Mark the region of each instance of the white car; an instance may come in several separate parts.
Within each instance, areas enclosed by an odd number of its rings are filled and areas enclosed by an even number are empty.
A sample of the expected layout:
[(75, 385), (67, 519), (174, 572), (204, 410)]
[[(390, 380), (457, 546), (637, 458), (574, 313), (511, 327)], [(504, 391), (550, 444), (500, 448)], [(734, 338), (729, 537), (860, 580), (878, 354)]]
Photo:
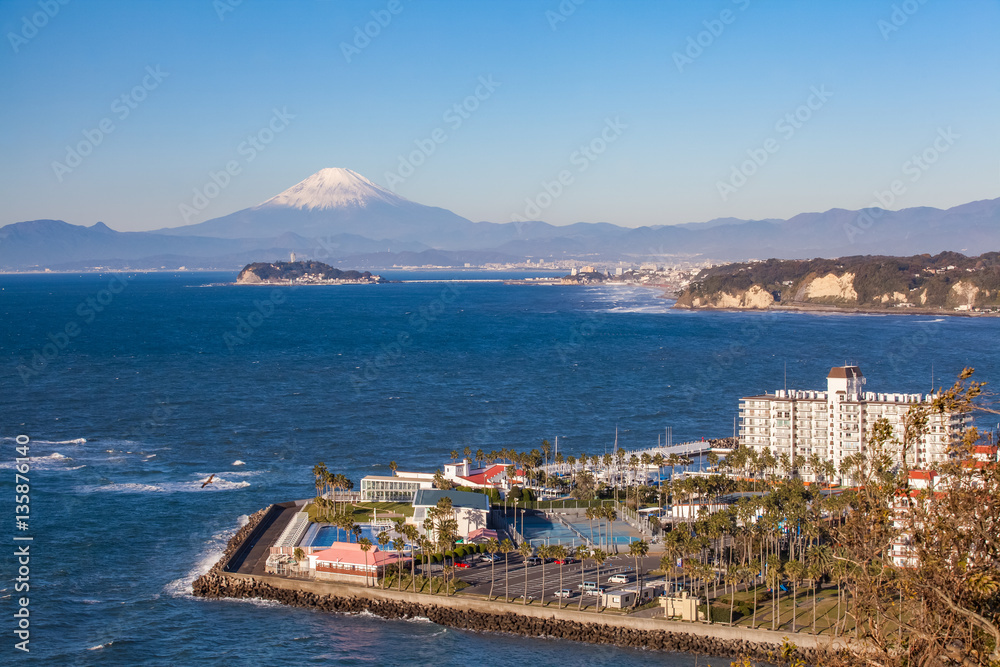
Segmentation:
[(572, 596), (571, 590), (567, 589), (563, 589), (555, 592), (555, 597), (562, 598), (568, 598)]
[(618, 583), (622, 584), (630, 582), (630, 577), (624, 574), (617, 574), (609, 577), (608, 581), (612, 583)]

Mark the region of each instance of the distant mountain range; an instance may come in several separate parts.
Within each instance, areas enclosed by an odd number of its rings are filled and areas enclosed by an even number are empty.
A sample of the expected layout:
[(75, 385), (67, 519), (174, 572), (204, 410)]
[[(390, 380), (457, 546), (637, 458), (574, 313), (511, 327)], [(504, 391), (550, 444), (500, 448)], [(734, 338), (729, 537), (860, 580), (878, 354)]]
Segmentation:
[(900, 255), (953, 251), (979, 253), (1000, 248), (1000, 199), (978, 201), (944, 210), (922, 207), (891, 211), (876, 208), (857, 211), (834, 209), (821, 213), (803, 213), (789, 219), (745, 220), (730, 218), (695, 223), (627, 228), (604, 222), (557, 226), (539, 221), (501, 223), (473, 222), (445, 209), (420, 205), (378, 186), (352, 170), (329, 167), (253, 207), (201, 223), (146, 232), (118, 232), (99, 222), (87, 228), (52, 219), (19, 222), (0, 227), (0, 270), (85, 270), (97, 267), (123, 269), (195, 268), (236, 270), (251, 262), (286, 258), (292, 251), (302, 257), (364, 268), (431, 265), (446, 266), (523, 261), (527, 258), (553, 260), (578, 260), (585, 263), (696, 260), (736, 261), (757, 258), (795, 259), (869, 254)]

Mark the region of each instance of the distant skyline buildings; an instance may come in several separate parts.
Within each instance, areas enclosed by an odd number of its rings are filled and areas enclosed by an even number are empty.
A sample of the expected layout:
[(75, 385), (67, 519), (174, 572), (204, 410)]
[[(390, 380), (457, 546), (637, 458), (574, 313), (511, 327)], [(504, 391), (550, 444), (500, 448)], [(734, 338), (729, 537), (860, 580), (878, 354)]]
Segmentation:
[(121, 231), (149, 230), (208, 220), (257, 204), (325, 167), (347, 167), (415, 202), (448, 209), (473, 221), (611, 222), (623, 226), (674, 224), (724, 218), (780, 218), (833, 208), (949, 206), (1000, 196), (1000, 135), (997, 131), (1000, 4), (983, 0), (880, 2), (853, 0), (832, 4), (719, 0), (702, 3), (605, 2), (413, 3), (405, 1), (265, 3), (207, 2), (141, 3), (11, 0), (0, 4), (0, 81), (6, 96), (0, 111), (0, 193), (5, 201), (0, 224), (50, 217), (88, 226), (100, 220)]

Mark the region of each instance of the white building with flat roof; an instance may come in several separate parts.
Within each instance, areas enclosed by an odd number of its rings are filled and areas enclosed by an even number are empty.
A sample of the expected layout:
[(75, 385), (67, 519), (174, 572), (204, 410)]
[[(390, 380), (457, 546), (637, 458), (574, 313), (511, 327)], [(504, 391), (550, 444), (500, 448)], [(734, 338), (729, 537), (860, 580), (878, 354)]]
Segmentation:
[(434, 482), (434, 474), (420, 473), (402, 473), (401, 475), (387, 476), (370, 475), (361, 479), (360, 500), (366, 502), (412, 502), (417, 492), (422, 489), (432, 489)]
[[(854, 454), (867, 451), (867, 442), (872, 425), (880, 418), (885, 418), (893, 428), (894, 437), (901, 440), (905, 416), (914, 405), (929, 405), (932, 395), (863, 392), (866, 381), (858, 366), (833, 367), (827, 378), (827, 391), (778, 390), (771, 394), (744, 397), (740, 401), (740, 444), (762, 452), (768, 449), (776, 459), (786, 454), (791, 462), (799, 455), (807, 462), (814, 454), (821, 461), (831, 461), (838, 471), (843, 460)], [(951, 415), (928, 412), (928, 429), (911, 450), (906, 453), (908, 465), (913, 468), (929, 468), (946, 459), (948, 446), (956, 432), (971, 420), (970, 416)], [(824, 475), (806, 466), (798, 471), (804, 479), (813, 480)], [(895, 453), (902, 463), (902, 452)]]

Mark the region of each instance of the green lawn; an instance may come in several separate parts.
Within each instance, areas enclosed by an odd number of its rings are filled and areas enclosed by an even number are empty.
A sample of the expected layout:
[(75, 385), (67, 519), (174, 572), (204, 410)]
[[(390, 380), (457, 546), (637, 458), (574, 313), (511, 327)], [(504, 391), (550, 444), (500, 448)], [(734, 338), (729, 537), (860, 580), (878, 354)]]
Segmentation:
[[(781, 631), (791, 631), (793, 612), (795, 616), (796, 631), (811, 632), (813, 621), (813, 598), (811, 590), (799, 590), (793, 606), (791, 592), (781, 595), (776, 628)], [(835, 588), (825, 588), (816, 595), (816, 630), (818, 634), (832, 634), (837, 618), (837, 593)], [(758, 602), (755, 626), (752, 613), (737, 620), (735, 625), (771, 630), (773, 613), (772, 600), (763, 599), (766, 595), (766, 588), (761, 585), (758, 589)], [(711, 601), (718, 615), (720, 608), (728, 620), (731, 596), (727, 594)], [(742, 602), (752, 609), (754, 594), (753, 589), (736, 593), (735, 598), (737, 606)], [(850, 617), (846, 618), (846, 627), (842, 627), (842, 632), (853, 631), (853, 623)], [(846, 610), (846, 599), (841, 603), (840, 612), (842, 618)]]
[[(373, 509), (378, 516), (384, 518), (390, 513), (400, 514), (406, 517), (412, 517), (413, 513), (412, 505), (399, 502), (382, 502), (374, 503), (368, 502), (349, 505), (355, 523), (363, 523), (371, 521), (373, 517)], [(315, 503), (311, 503), (305, 507), (311, 522), (325, 522), (328, 517), (319, 515)]]

